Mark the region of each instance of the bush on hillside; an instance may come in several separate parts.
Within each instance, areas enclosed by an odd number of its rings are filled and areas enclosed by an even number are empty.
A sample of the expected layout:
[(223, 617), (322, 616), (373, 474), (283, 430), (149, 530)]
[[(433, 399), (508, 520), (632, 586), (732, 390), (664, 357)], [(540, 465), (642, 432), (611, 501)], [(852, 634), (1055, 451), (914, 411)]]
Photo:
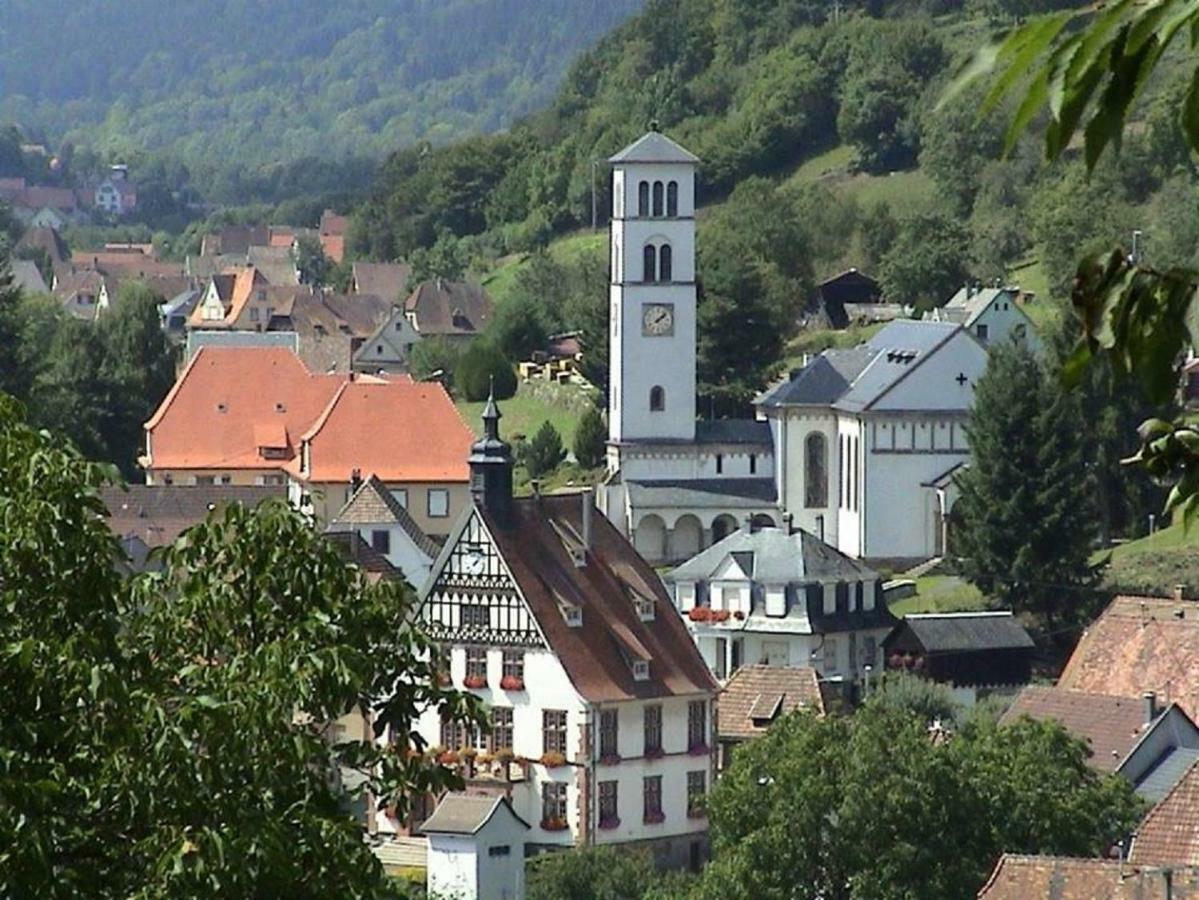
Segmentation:
[(459, 360), (462, 354), (460, 349), (443, 337), (438, 336), (420, 340), (413, 346), (409, 358), (409, 371), (416, 380), (425, 380), (443, 372), (446, 386), (451, 388)]
[(476, 340), (459, 358), (454, 369), (454, 387), (460, 397), (471, 402), (486, 400), (494, 384), (494, 395), (497, 400), (508, 399), (516, 393), (517, 379), (514, 369), (501, 350), (491, 343)]

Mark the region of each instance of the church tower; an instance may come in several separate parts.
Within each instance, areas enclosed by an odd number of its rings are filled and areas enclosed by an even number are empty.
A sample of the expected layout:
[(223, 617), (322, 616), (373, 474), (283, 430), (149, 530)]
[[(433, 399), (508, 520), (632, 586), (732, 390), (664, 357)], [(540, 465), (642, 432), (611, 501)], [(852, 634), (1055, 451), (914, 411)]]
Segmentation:
[(609, 440), (616, 454), (613, 464), (619, 464), (619, 446), (636, 442), (695, 441), (696, 395), (695, 174), (698, 158), (654, 129), (608, 160), (613, 168), (613, 203), (610, 236), (610, 325)]

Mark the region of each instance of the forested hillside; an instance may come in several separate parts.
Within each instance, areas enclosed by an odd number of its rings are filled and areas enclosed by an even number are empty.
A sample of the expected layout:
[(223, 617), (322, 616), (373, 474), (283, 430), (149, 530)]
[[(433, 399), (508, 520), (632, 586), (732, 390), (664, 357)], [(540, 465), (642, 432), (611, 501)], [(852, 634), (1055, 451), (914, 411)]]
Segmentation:
[(0, 122), (15, 121), (29, 133), (42, 132), (57, 143), (62, 138), (109, 153), (162, 152), (198, 170), (240, 168), (306, 157), (380, 156), (397, 147), (501, 128), (548, 102), (574, 54), (642, 6), (642, 0), (360, 0), (188, 0), (6, 0), (0, 4)]

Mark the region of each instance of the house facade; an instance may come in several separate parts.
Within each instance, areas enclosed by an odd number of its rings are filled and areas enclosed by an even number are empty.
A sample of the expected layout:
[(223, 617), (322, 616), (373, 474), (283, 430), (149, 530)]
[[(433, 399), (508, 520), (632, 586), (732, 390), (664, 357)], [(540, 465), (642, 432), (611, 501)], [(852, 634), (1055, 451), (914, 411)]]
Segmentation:
[(367, 543), (401, 572), (410, 585), (420, 588), (428, 576), (433, 561), (441, 548), (421, 530), (400, 500), (405, 498), (401, 488), (393, 493), (376, 475), (372, 474), (361, 482), (346, 504), (331, 518), (327, 531), (335, 533), (349, 532), (357, 535), (358, 539)]
[(995, 345), (1010, 339), (1026, 343), (1034, 352), (1039, 352), (1043, 346), (1036, 328), (1019, 301), (1022, 295), (1018, 286), (986, 288), (975, 285), (968, 285), (960, 289), (945, 305), (925, 314), (929, 320), (960, 324), (969, 331), (984, 345)]
[(367, 337), (353, 354), (352, 365), (354, 371), (395, 373), (408, 371), (409, 360), (412, 350), (422, 337), (403, 308), (395, 307), (379, 327)]
[(450, 762), (464, 766), (470, 790), (505, 794), (517, 815), (531, 823), (530, 850), (610, 843), (642, 846), (666, 865), (698, 865), (707, 854), (705, 799), (714, 771), (715, 684), (653, 570), (595, 509), (590, 493), (513, 499), (511, 450), (499, 437), (497, 408), (490, 402), (484, 412), (485, 435), (471, 450), (471, 502), (448, 539), (421, 594), (420, 620), (440, 649), (450, 683), (475, 694), (490, 707), (491, 734), (463, 733), (430, 709), (416, 725), (421, 735)]

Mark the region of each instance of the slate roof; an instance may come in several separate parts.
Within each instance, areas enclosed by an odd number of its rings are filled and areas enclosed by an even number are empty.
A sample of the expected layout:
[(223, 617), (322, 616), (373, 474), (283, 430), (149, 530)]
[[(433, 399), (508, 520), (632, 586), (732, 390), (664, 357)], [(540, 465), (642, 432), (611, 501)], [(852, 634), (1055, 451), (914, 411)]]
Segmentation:
[(1167, 900), (1170, 896), (1177, 900), (1195, 900), (1199, 895), (1199, 869), (1178, 869), (1174, 871), (1170, 890), (1161, 872), (1109, 859), (1092, 859), (1004, 854), (978, 895), (981, 900)]
[(902, 379), (921, 365), (961, 329), (958, 324), (904, 319), (890, 322), (863, 344), (855, 348), (827, 350), (787, 380), (762, 394), (756, 402), (768, 407), (816, 405), (827, 406), (850, 412), (867, 411)]
[(671, 506), (675, 507), (757, 509), (774, 504), (776, 497), (776, 487), (772, 478), (714, 478), (690, 480), (653, 480), (627, 481), (627, 487), (630, 503), (637, 507)]
[(902, 626), (909, 630), (928, 653), (943, 653), (1011, 649), (1030, 649), (1034, 647), (1032, 639), (1010, 611), (995, 612), (910, 614), (904, 617)]
[(493, 302), (484, 289), (478, 284), (437, 279), (423, 282), (414, 289), (405, 302), (406, 311), (413, 314), (416, 329), (422, 336), (439, 335), (452, 336), (456, 335), (469, 336), (483, 331), (492, 317)]
[(744, 444), (761, 445), (769, 448), (773, 445), (769, 422), (750, 419), (725, 419), (723, 420), (703, 420), (696, 422), (696, 443), (707, 444)]
[(436, 557), (440, 550), (440, 546), (423, 532), (408, 512), (395, 498), (383, 482), (372, 472), (336, 515), (331, 518), (328, 531), (351, 530), (359, 526), (393, 524), (401, 527), (417, 547), (431, 559)]
[(1090, 765), (1103, 772), (1115, 772), (1147, 730), (1142, 700), (1137, 698), (1082, 692), (1052, 687), (1028, 685), (1024, 688), (1001, 718), (1001, 724), (1011, 724), (1025, 714), (1036, 720), (1056, 720), (1074, 734), (1086, 740), (1092, 751)]
[(1139, 697), (1146, 691), (1154, 691), (1160, 700), (1177, 702), (1193, 720), (1199, 712), (1199, 602), (1149, 597), (1122, 596), (1115, 598), (1083, 634), (1061, 676), (1059, 687)]
[(1193, 760), (1185, 773), (1164, 798), (1151, 809), (1137, 829), (1130, 855), (1130, 861), (1139, 865), (1174, 866), (1199, 866), (1199, 766)]
[(677, 163), (696, 164), (700, 159), (685, 149), (674, 141), (657, 131), (650, 131), (611, 157), (607, 161), (614, 164), (635, 163)]
[(530, 825), (513, 811), (509, 802), (504, 796), (492, 796), (472, 795), (461, 793), (447, 793), (441, 800), (431, 816), (421, 826), (421, 831), (427, 833), (461, 834), (465, 835), (478, 833), (501, 807), (505, 807), (514, 819), (527, 829)]
[[(510, 521), (502, 523), (484, 507), (471, 507), (478, 511), (548, 644), (560, 660), (574, 687), (589, 703), (715, 693), (718, 687), (656, 572), (599, 511), (592, 515), (592, 542), (584, 566), (576, 566), (564, 535), (582, 534), (582, 502), (593, 502), (589, 492), (513, 499)], [(627, 656), (630, 641), (649, 659), (649, 678), (635, 681)], [(583, 627), (568, 627), (560, 609), (564, 604), (580, 607), (583, 614)], [(641, 621), (633, 597), (652, 599), (656, 610), (653, 621)], [(453, 539), (446, 544), (433, 571), (438, 572), (454, 545)]]
[(873, 580), (879, 577), (877, 573), (862, 563), (849, 557), (806, 531), (797, 530), (789, 534), (782, 528), (757, 528), (752, 531), (740, 528), (669, 572), (667, 580), (672, 582), (708, 580), (719, 570), (730, 555), (736, 556), (754, 582), (776, 585), (824, 580)]
[(408, 283), (411, 273), (411, 266), (406, 263), (380, 263), (354, 262), (352, 268), (352, 278), (357, 292), (379, 296), (392, 304), (397, 304), (406, 296)]
[(11, 273), (14, 284), (27, 295), (42, 294), (48, 294), (50, 290), (35, 262), (31, 260), (19, 259), (10, 259)]
[[(1178, 783), (1199, 759), (1199, 749), (1177, 746), (1167, 751), (1148, 772), (1141, 776), (1136, 785), (1136, 793), (1148, 801), (1156, 803), (1163, 799)], [(1199, 865), (1199, 858), (1195, 864)]]
[(150, 548), (170, 544), (186, 529), (205, 520), (211, 511), (232, 503), (253, 507), (270, 498), (286, 498), (285, 486), (185, 485), (129, 485), (125, 487), (111, 486), (101, 489), (101, 498), (109, 514), (107, 524), (113, 533), (123, 538), (135, 536)]
[(774, 721), (798, 709), (807, 709), (824, 716), (825, 710), (816, 670), (808, 667), (790, 667), (751, 665), (739, 668), (726, 683), (718, 699), (718, 720), (719, 738), (723, 740), (737, 740), (750, 739), (765, 733)]

